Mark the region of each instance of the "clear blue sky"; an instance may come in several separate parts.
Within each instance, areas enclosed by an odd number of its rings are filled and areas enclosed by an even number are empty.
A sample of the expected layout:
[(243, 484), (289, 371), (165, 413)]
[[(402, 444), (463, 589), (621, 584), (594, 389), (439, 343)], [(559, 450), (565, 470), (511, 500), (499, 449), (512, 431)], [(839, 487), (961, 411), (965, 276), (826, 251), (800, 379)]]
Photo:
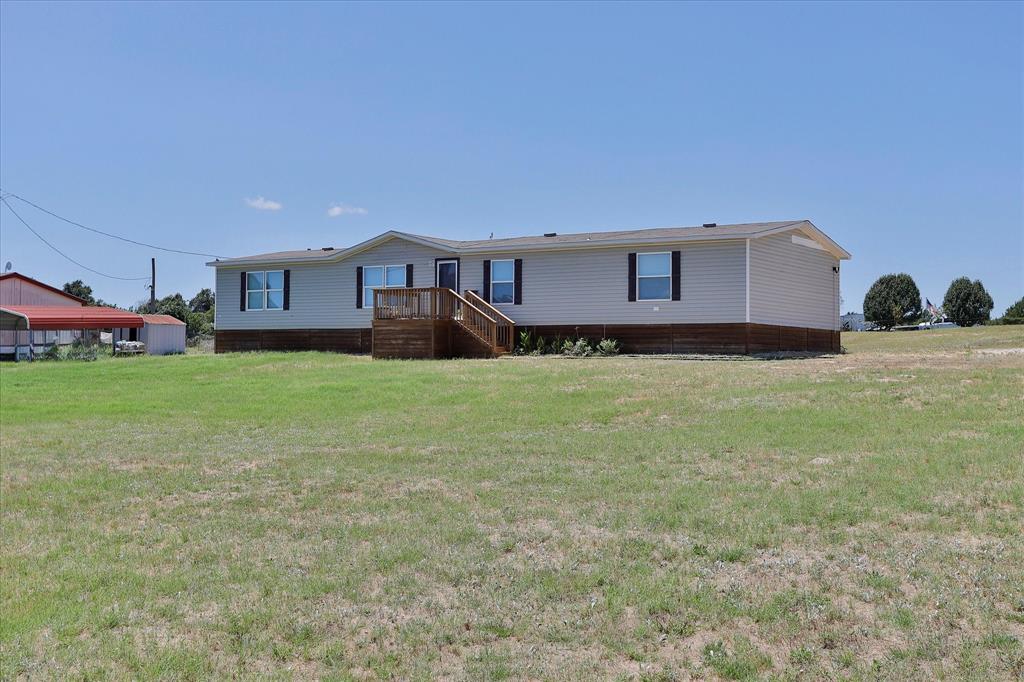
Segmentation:
[[(861, 310), (864, 291), (881, 273), (908, 271), (933, 302), (958, 275), (982, 279), (995, 298), (997, 315), (1024, 292), (1024, 17), (1021, 3), (801, 4), (241, 4), (60, 4), (3, 2), (0, 19), (0, 186), (87, 225), (179, 248), (229, 255), (293, 248), (349, 245), (391, 228), (455, 238), (809, 218), (855, 255), (842, 271), (843, 310)], [(147, 275), (151, 254), (158, 258), (158, 295), (213, 286), (213, 273), (202, 258), (166, 255), (83, 232), (14, 202), (32, 226), (87, 265), (119, 275)], [(147, 296), (142, 284), (103, 279), (55, 256), (1, 208), (0, 261), (12, 260), (17, 270), (55, 284), (82, 277), (105, 300), (127, 305)]]

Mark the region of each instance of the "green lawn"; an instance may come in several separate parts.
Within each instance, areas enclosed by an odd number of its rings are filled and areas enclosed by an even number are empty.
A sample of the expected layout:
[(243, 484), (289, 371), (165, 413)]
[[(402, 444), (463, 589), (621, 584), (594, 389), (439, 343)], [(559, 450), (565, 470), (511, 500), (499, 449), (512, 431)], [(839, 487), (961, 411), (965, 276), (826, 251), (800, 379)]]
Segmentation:
[(1024, 326), (931, 332), (843, 335), (846, 356), (751, 362), (638, 359), (506, 358), (494, 361), (383, 362), (361, 357), (310, 353), (111, 359), (90, 363), (25, 363), (0, 366), (2, 493), (0, 677), (115, 678), (293, 677), (435, 679), (682, 679), (693, 678), (1014, 679), (1024, 671), (1024, 351)]

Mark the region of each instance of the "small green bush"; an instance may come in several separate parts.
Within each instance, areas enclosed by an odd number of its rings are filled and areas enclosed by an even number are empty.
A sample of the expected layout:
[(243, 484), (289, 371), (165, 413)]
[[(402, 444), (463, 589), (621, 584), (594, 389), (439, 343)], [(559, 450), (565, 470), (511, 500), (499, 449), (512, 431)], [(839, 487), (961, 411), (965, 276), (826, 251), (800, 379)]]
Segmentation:
[(99, 347), (94, 344), (85, 344), (79, 338), (71, 344), (67, 346), (63, 346), (53, 345), (44, 352), (35, 357), (40, 360), (57, 361), (71, 360), (74, 361), (94, 361), (98, 358), (100, 351)]
[(536, 335), (531, 331), (521, 330), (519, 334), (519, 338), (515, 350), (515, 354), (520, 355), (531, 355), (536, 356), (551, 353), (558, 353), (561, 349), (560, 342), (549, 344), (544, 336)]
[(583, 338), (569, 339), (559, 336), (554, 337), (550, 342), (543, 336), (535, 335), (532, 331), (520, 330), (515, 352), (518, 355), (528, 355), (559, 354), (577, 357), (587, 357), (596, 354), (604, 356), (610, 356), (617, 355), (620, 351), (620, 344), (615, 339), (603, 339), (595, 345)]
[(616, 340), (604, 338), (597, 344), (596, 351), (598, 355), (607, 356), (613, 356), (619, 354), (620, 350), (620, 345)]
[(569, 340), (565, 340), (562, 346), (561, 351), (563, 355), (574, 357), (588, 357), (592, 355), (594, 351), (586, 339), (580, 338), (575, 341)]

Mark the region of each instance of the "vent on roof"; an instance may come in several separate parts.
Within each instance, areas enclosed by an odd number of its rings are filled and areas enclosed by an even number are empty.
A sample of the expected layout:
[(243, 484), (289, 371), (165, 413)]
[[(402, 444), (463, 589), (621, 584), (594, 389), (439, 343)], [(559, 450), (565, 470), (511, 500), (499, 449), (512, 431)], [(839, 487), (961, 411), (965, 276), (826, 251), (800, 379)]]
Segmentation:
[(544, 233), (543, 237), (553, 237), (557, 236), (557, 233), (553, 232), (549, 232), (551, 233)]
[(704, 228), (708, 228), (717, 227), (717, 223), (704, 223), (703, 226)]
[(321, 251), (333, 251), (334, 249), (334, 247), (322, 247)]

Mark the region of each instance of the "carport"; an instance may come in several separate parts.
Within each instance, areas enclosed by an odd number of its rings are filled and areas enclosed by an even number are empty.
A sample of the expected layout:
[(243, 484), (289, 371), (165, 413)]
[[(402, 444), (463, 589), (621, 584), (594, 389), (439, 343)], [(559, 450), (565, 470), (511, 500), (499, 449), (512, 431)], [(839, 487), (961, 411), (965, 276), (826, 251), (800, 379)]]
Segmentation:
[[(122, 328), (142, 328), (144, 324), (143, 318), (137, 314), (108, 307), (82, 306), (2, 305), (0, 309), (0, 330), (8, 330), (15, 331), (15, 359), (19, 359), (22, 346), (27, 346), (27, 355), (31, 359), (34, 354), (32, 331), (99, 330)], [(18, 332), (25, 332), (26, 344), (20, 344), (22, 335)]]

